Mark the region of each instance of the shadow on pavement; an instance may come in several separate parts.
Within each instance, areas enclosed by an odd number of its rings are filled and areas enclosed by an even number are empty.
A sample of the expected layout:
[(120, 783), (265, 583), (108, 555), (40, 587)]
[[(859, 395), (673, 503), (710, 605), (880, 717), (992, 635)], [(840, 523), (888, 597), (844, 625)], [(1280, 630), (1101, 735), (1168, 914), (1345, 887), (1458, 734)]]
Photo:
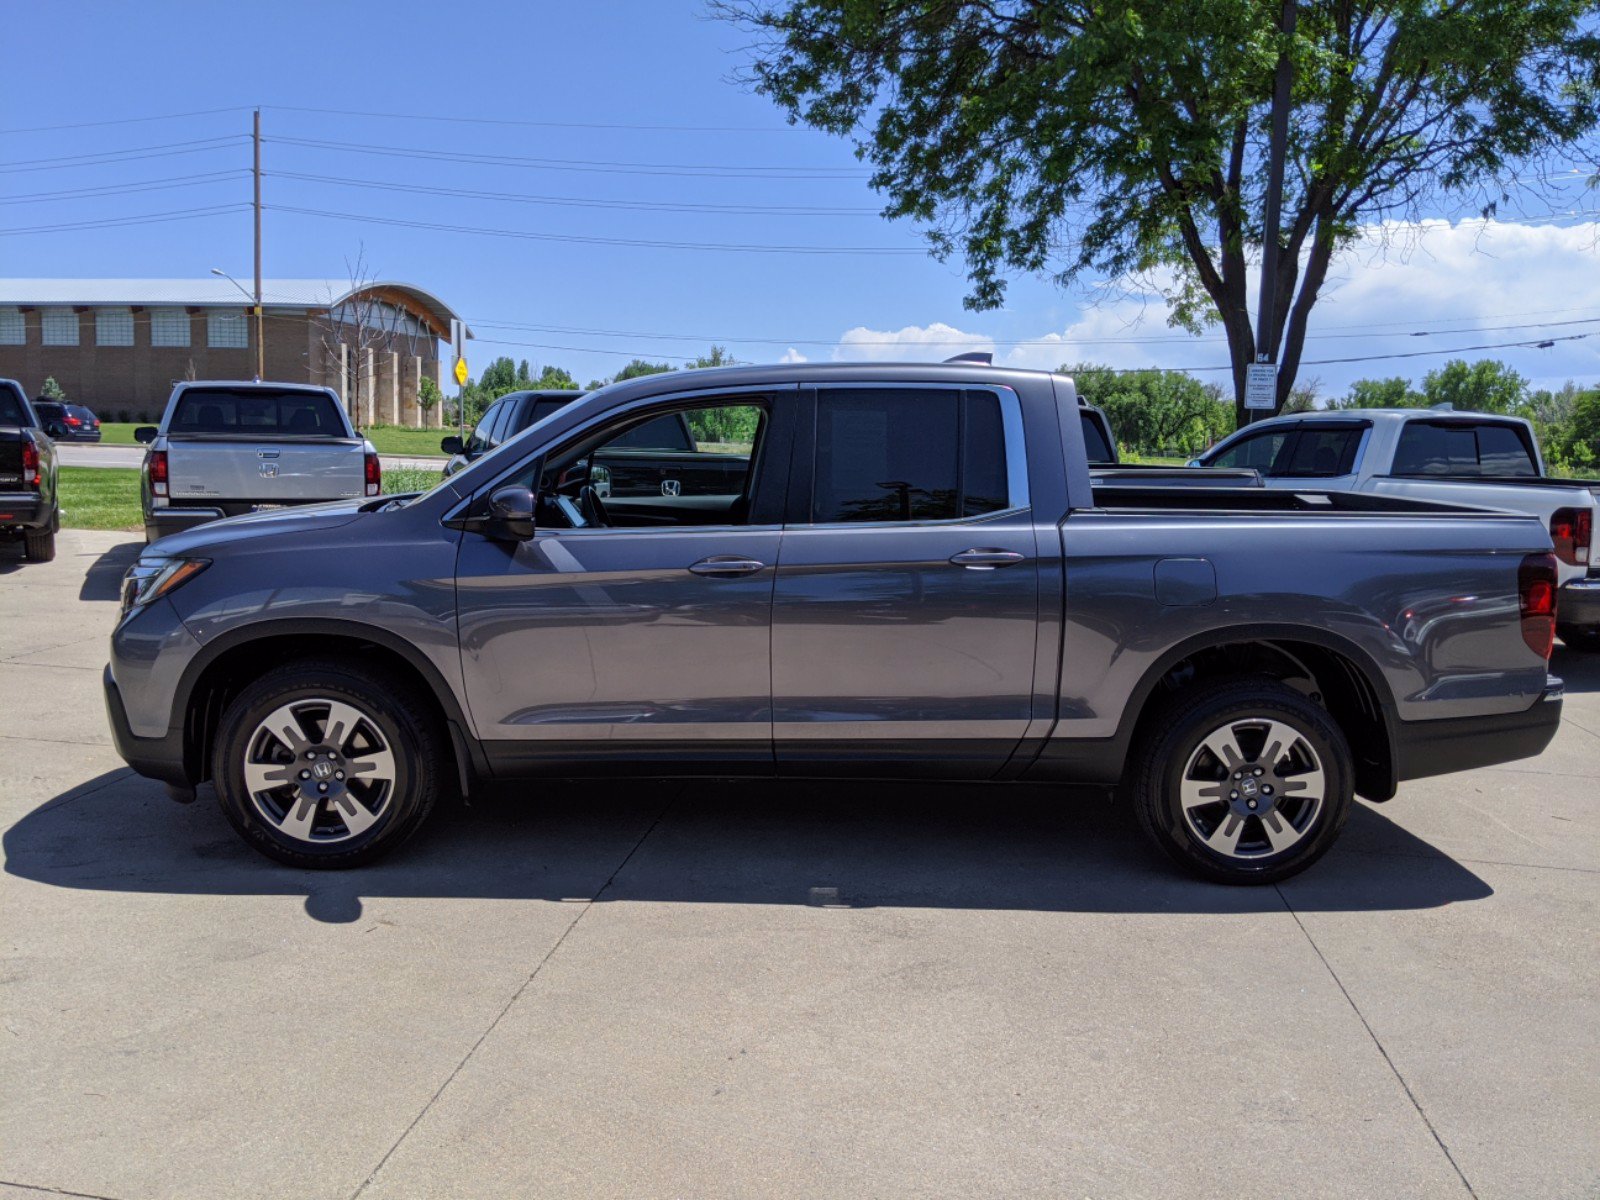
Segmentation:
[[(114, 771), (26, 814), (3, 835), (6, 872), (61, 888), (183, 895), (304, 895), (307, 915), (327, 923), (359, 920), (363, 897), (565, 900), (592, 898), (607, 883), (602, 901), (1221, 914), (1283, 910), (1283, 900), (1274, 888), (1230, 888), (1194, 881), (1147, 849), (1127, 812), (1096, 795), (1039, 787), (905, 784), (640, 782), (542, 783), (439, 810), (417, 839), (378, 865), (350, 872), (305, 872), (274, 864), (244, 846), (227, 824), (207, 787), (196, 804), (177, 806), (153, 783)], [(1493, 891), (1475, 874), (1365, 805), (1358, 804), (1339, 847), (1285, 889), (1297, 910), (1352, 911), (1426, 908), (1488, 897)]]
[(119, 543), (102, 554), (88, 569), (80, 589), (79, 599), (85, 601), (117, 601), (120, 597), (121, 582), (124, 574), (145, 547), (142, 540)]
[(1567, 693), (1585, 693), (1600, 692), (1600, 653), (1580, 651), (1568, 648), (1565, 644), (1558, 642), (1551, 656), (1550, 672), (1563, 680)]

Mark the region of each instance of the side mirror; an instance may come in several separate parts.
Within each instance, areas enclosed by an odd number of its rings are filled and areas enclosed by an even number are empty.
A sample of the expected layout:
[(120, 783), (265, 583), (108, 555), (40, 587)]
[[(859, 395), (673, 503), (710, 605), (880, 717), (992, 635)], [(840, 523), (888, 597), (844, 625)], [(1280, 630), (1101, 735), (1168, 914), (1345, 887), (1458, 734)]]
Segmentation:
[(155, 426), (139, 426), (134, 431), (134, 437), (136, 442), (143, 444), (148, 444), (152, 442), (156, 439), (159, 429)]
[(62, 423), (58, 421), (51, 421), (47, 423), (45, 432), (52, 438), (61, 437), (66, 435), (66, 426)]
[(498, 489), (489, 497), (489, 508), (484, 530), (486, 536), (499, 540), (526, 541), (534, 537), (534, 520), (535, 496), (529, 487), (509, 485)]
[(464, 453), (464, 445), (462, 439), (455, 434), (441, 438), (440, 447), (443, 452), (452, 456)]

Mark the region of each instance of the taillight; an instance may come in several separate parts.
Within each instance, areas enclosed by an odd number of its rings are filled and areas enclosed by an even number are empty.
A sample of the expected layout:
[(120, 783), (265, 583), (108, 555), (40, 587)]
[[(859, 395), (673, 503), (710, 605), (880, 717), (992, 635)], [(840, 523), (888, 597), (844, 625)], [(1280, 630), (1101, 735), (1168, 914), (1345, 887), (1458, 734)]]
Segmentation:
[(1550, 532), (1556, 556), (1562, 561), (1570, 565), (1586, 565), (1590, 563), (1593, 515), (1591, 509), (1567, 507), (1556, 510), (1550, 520)]
[(381, 485), (381, 468), (378, 455), (374, 453), (366, 453), (365, 458), (365, 495), (370, 496), (380, 495)]
[(80, 418), (70, 417), (65, 418), (67, 425), (75, 427), (79, 426), (83, 423)]
[(1544, 659), (1549, 659), (1552, 650), (1556, 623), (1557, 567), (1554, 555), (1545, 553), (1525, 556), (1519, 568), (1518, 583), (1521, 629), (1525, 643)]
[(149, 456), (149, 477), (153, 496), (168, 497), (168, 451), (152, 451)]
[(24, 441), (22, 445), (22, 481), (25, 486), (38, 490), (40, 484), (40, 453), (37, 444), (31, 441)]

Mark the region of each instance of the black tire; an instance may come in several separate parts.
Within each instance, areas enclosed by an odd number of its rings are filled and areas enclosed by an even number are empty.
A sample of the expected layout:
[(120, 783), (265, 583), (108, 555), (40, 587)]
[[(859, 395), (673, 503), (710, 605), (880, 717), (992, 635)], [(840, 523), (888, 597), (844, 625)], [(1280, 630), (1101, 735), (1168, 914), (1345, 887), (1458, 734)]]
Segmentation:
[(36, 562), (50, 562), (56, 557), (56, 531), (53, 527), (48, 529), (26, 531), (24, 537), (24, 548), (26, 560)]
[[(278, 667), (247, 686), (225, 710), (213, 748), (212, 777), (225, 816), (248, 844), (271, 858), (297, 867), (335, 869), (362, 866), (388, 853), (416, 832), (433, 808), (443, 779), (452, 778), (450, 749), (428, 701), (407, 681), (383, 670), (356, 664), (303, 661)], [(310, 793), (315, 780), (295, 781), (253, 794), (245, 780), (247, 755), (258, 770), (284, 773), (292, 762), (295, 776), (328, 763), (327, 787), (342, 795)], [(267, 736), (262, 727), (267, 718), (293, 706), (295, 729), (305, 740), (291, 753), (288, 736)], [(323, 701), (350, 705), (361, 719), (348, 734), (331, 729), (333, 712)], [(392, 757), (387, 783), (356, 777), (386, 752)], [(350, 784), (342, 771), (332, 779), (334, 767), (350, 768)], [(321, 740), (331, 734), (338, 742), (337, 748)], [(279, 825), (300, 829), (305, 836), (296, 836)]]
[[(1305, 870), (1329, 849), (1346, 823), (1352, 806), (1353, 764), (1347, 738), (1325, 710), (1297, 691), (1269, 678), (1248, 678), (1203, 685), (1178, 696), (1152, 715), (1132, 760), (1132, 800), (1141, 828), (1168, 856), (1191, 873), (1222, 884), (1251, 885), (1274, 883)], [(1288, 748), (1267, 766), (1269, 721), (1282, 724), (1295, 736)], [(1203, 743), (1230, 728), (1228, 755), (1241, 752), (1231, 765)], [(1191, 796), (1216, 792), (1217, 798), (1184, 807), (1185, 781)], [(1321, 795), (1313, 806), (1311, 793), (1316, 789), (1314, 768), (1321, 768)], [(1207, 829), (1219, 846), (1234, 841), (1232, 854), (1207, 842)], [(1248, 778), (1235, 783), (1234, 765)]]
[(1583, 652), (1600, 653), (1600, 627), (1592, 626), (1557, 626), (1557, 634), (1569, 649)]

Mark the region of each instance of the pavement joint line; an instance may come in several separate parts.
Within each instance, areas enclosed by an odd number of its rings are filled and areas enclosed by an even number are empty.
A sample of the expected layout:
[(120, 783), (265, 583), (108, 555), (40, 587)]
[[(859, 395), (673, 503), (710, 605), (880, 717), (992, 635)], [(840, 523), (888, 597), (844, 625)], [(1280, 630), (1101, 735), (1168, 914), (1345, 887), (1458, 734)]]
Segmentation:
[(1288, 913), (1292, 918), (1361, 1023), (1375, 1046), (1462, 1184), (1468, 1196), (1477, 1200), (1477, 1193), (1426, 1113), (1412, 1089), (1349, 991), (1306, 927), (1299, 914), (1290, 903), (1279, 884), (1274, 883), (1273, 887)]
[(131, 768), (124, 767), (118, 770), (108, 779), (96, 786), (74, 793), (55, 798), (33, 811), (40, 813), (53, 810), (99, 792), (111, 786), (134, 776)]
[(71, 739), (62, 739), (0, 733), (0, 739), (31, 742), (43, 742), (51, 744), (93, 746), (107, 748), (114, 748), (109, 741), (90, 741)]
[(8, 1180), (0, 1180), (0, 1186), (12, 1187), (37, 1192), (44, 1194), (78, 1198), (82, 1200), (118, 1200), (118, 1198), (96, 1193), (85, 1193), (41, 1185), (29, 1184)]
[[(1552, 870), (1594, 874), (1600, 874), (1600, 868), (1593, 868), (1555, 864), (1516, 862), (1462, 857), (1453, 855), (1443, 855), (1453, 862), (1538, 870)], [(1444, 852), (1430, 854), (1366, 849), (1353, 847), (1341, 852), (1372, 856), (1401, 858), (1424, 861), (1434, 860)]]
[(1576, 728), (1591, 736), (1600, 737), (1599, 733), (1564, 713), (1563, 718), (1563, 723), (1570, 724)]
[(582, 904), (574, 917), (455, 1067), (415, 1117), (352, 1194), (350, 1200), (356, 1200), (372, 1184), (389, 1160), (440, 1098), (511, 1009), (533, 983), (544, 967), (560, 949), (582, 919), (601, 898), (651, 835), (686, 789), (686, 784), (674, 791), (664, 806), (591, 898)]

